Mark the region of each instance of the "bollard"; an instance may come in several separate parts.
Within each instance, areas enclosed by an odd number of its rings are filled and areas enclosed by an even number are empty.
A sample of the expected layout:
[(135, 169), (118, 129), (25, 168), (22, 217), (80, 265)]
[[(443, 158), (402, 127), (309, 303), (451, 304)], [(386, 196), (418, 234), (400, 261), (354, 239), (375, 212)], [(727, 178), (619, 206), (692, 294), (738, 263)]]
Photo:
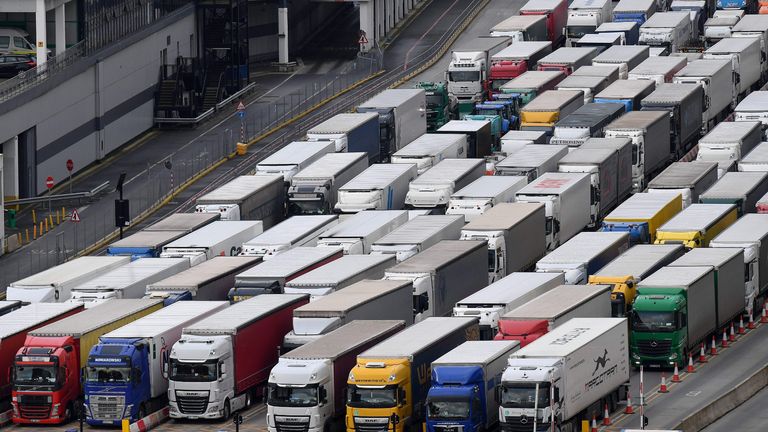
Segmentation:
[(36, 212), (33, 208), (32, 210), (32, 216), (33, 224), (37, 224)]
[(48, 218), (50, 221), (50, 227), (52, 228), (54, 226), (53, 221), (53, 216), (50, 212)]
[(62, 207), (61, 210), (61, 218), (64, 222), (66, 219), (66, 211), (65, 207)]
[(60, 214), (59, 212), (56, 212), (56, 225), (59, 225), (61, 223)]
[(27, 227), (25, 230), (26, 239), (26, 243), (29, 243), (30, 241), (29, 233), (29, 229)]
[(37, 224), (33, 225), (33, 239), (36, 239), (37, 237), (37, 225), (35, 225)]
[(49, 230), (48, 218), (46, 218), (45, 221), (45, 232), (47, 233)]

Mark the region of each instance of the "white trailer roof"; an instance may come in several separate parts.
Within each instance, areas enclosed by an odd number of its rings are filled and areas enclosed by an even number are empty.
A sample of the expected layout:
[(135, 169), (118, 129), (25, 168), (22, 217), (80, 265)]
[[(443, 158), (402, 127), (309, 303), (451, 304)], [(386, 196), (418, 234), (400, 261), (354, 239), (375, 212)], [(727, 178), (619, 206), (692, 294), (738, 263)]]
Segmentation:
[(238, 177), (214, 190), (205, 194), (196, 200), (199, 203), (205, 202), (210, 203), (223, 203), (240, 201), (277, 182), (284, 182), (282, 175), (247, 175)]
[(484, 288), (457, 302), (457, 305), (488, 304), (506, 304), (518, 298), (523, 291), (549, 283), (554, 280), (558, 280), (563, 281), (563, 275), (559, 273), (529, 272), (514, 272)]
[(691, 204), (673, 217), (658, 229), (659, 231), (678, 232), (698, 231), (705, 230), (710, 226), (735, 208), (734, 204)]
[(130, 257), (122, 256), (85, 256), (64, 263), (40, 272), (18, 281), (12, 282), (9, 286), (16, 287), (25, 287), (42, 286), (49, 287), (76, 281), (81, 280), (85, 281), (99, 274), (126, 264), (130, 262)]
[(735, 110), (737, 112), (762, 112), (768, 110), (768, 91), (754, 91), (745, 97), (737, 106)]
[(498, 204), (482, 214), (474, 218), (461, 229), (464, 231), (473, 231), (504, 230), (515, 226), (536, 212), (541, 212), (544, 205), (543, 203), (512, 202), (514, 203), (502, 203)]
[(581, 232), (564, 243), (553, 251), (542, 258), (538, 263), (568, 263), (572, 262), (579, 263), (586, 262), (612, 245), (624, 243), (628, 244), (628, 234), (620, 232)]
[(617, 152), (611, 149), (589, 148), (586, 149), (578, 148), (563, 157), (559, 162), (559, 165), (565, 165), (572, 164), (576, 165), (589, 164), (599, 164), (612, 157)]
[(237, 275), (236, 279), (241, 280), (245, 279), (258, 278), (285, 277), (295, 273), (315, 263), (329, 258), (339, 252), (341, 248), (311, 247), (296, 247), (276, 255), (271, 259), (263, 262)]
[(709, 247), (705, 248), (695, 248), (671, 263), (670, 266), (712, 266), (718, 269), (723, 265), (738, 257), (738, 262), (743, 263), (744, 257), (744, 250), (741, 248), (716, 248)]
[(143, 281), (145, 285), (156, 280), (159, 274), (161, 277), (171, 271), (180, 271), (189, 268), (189, 259), (185, 258), (140, 258), (125, 265), (117, 268), (79, 285), (72, 290), (81, 291), (98, 291), (113, 290), (118, 291), (135, 284)]
[(639, 221), (650, 219), (671, 202), (675, 200), (681, 201), (681, 194), (645, 193), (637, 193), (627, 199), (607, 215), (604, 220), (608, 221), (612, 220)]
[(546, 133), (545, 131), (510, 130), (501, 137), (502, 141), (507, 140), (529, 140), (534, 142), (543, 140)]
[(395, 265), (396, 261), (395, 256), (390, 254), (384, 255), (374, 255), (346, 255), (320, 267), (310, 271), (286, 283), (286, 287), (305, 287), (335, 285), (355, 276), (367, 270), (385, 263), (391, 260), (391, 265)]
[(669, 11), (667, 12), (656, 12), (647, 20), (641, 25), (641, 29), (646, 28), (675, 28), (682, 23), (689, 20), (689, 12), (677, 11)]
[(409, 327), (386, 340), (360, 354), (357, 358), (372, 358), (376, 359), (398, 357), (409, 357), (421, 351), (438, 342), (446, 336), (463, 328), (467, 328), (477, 324), (477, 318), (451, 317), (431, 317)]
[(263, 245), (286, 244), (292, 244), (305, 236), (309, 233), (333, 223), (338, 218), (337, 215), (299, 215), (290, 217), (250, 240), (244, 243), (244, 245)]
[(63, 314), (82, 308), (84, 305), (64, 302), (62, 303), (32, 303), (19, 309), (10, 312), (2, 316), (2, 320), (0, 320), (0, 340), (24, 331), (48, 321)]
[(99, 338), (146, 338), (160, 336), (178, 326), (193, 321), (198, 317), (229, 306), (229, 302), (225, 301), (180, 301), (165, 307), (128, 324), (118, 329), (112, 331)]
[(307, 302), (309, 296), (305, 294), (271, 294), (257, 296), (234, 304), (229, 307), (183, 329), (183, 335), (235, 335), (242, 328), (274, 312), (300, 302)]
[(552, 46), (550, 41), (519, 41), (503, 49), (492, 56), (492, 60), (508, 60), (527, 59), (539, 52), (547, 49)]
[(593, 60), (593, 62), (604, 63), (620, 63), (625, 62), (642, 55), (648, 56), (649, 47), (642, 45), (616, 45), (610, 47), (596, 56)]
[(361, 104), (357, 107), (364, 108), (392, 108), (397, 107), (412, 99), (421, 97), (423, 100), (425, 97), (425, 91), (422, 89), (386, 89), (377, 94)]
[(727, 172), (719, 180), (706, 191), (700, 195), (700, 199), (734, 198), (744, 196), (768, 180), (768, 172)]
[(484, 127), (487, 125), (491, 125), (489, 121), (473, 120), (451, 120), (437, 130), (440, 132), (455, 132), (459, 133), (474, 132), (480, 131)]
[(530, 144), (517, 151), (509, 155), (501, 161), (496, 164), (497, 168), (512, 167), (538, 167), (545, 162), (559, 155), (561, 158), (567, 154), (568, 150), (568, 146), (564, 145), (542, 144)]
[(636, 25), (639, 29), (639, 25), (634, 21), (630, 21), (612, 22), (603, 22), (595, 31), (600, 33), (609, 32), (623, 32), (632, 30)]
[(656, 83), (650, 80), (616, 80), (594, 97), (598, 98), (617, 99), (632, 98), (646, 91), (650, 88), (653, 89)]
[(452, 145), (457, 142), (461, 143), (466, 142), (467, 138), (465, 134), (453, 134), (445, 133), (433, 134), (430, 133), (422, 135), (393, 154), (393, 156), (402, 157), (420, 157), (436, 155), (440, 153)]
[(761, 128), (762, 123), (758, 121), (740, 121), (738, 122), (721, 122), (714, 127), (710, 132), (699, 140), (700, 143), (714, 143), (718, 144), (723, 143), (732, 143), (736, 141), (742, 141), (751, 134), (757, 131)]
[(40, 336), (72, 336), (78, 338), (85, 334), (104, 326), (155, 306), (163, 302), (159, 299), (114, 299), (97, 305), (84, 311), (29, 332), (29, 335)]
[(484, 340), (482, 341), (467, 341), (432, 362), (432, 367), (439, 365), (486, 365), (502, 356), (509, 354), (514, 347), (519, 345), (519, 341), (505, 341), (501, 340), (497, 341)]
[(739, 20), (737, 24), (733, 27), (732, 32), (763, 32), (768, 29), (768, 17), (761, 14), (746, 14)]
[(613, 12), (645, 12), (652, 8), (656, 2), (655, 0), (620, 0), (614, 7)]
[(418, 273), (435, 271), (468, 254), (477, 249), (481, 248), (486, 249), (488, 244), (484, 241), (474, 240), (442, 240), (431, 247), (415, 255), (392, 267), (386, 271), (387, 275), (398, 273)]
[(305, 360), (320, 359), (335, 359), (356, 348), (382, 336), (405, 328), (405, 322), (398, 320), (355, 320), (312, 341), (282, 355), (281, 359)]
[[(722, 69), (725, 68), (731, 68), (731, 61), (726, 59), (721, 60), (713, 59), (705, 60), (695, 60), (690, 62), (675, 74), (675, 77), (709, 77), (714, 75)], [(735, 122), (722, 122), (717, 125), (728, 124)]]
[(743, 163), (749, 163), (753, 164), (762, 163), (768, 162), (768, 142), (761, 142), (742, 158), (740, 162)]
[(669, 56), (651, 56), (629, 71), (630, 74), (649, 75), (663, 74), (667, 71), (677, 68), (682, 67), (686, 64), (686, 59), (683, 57)]
[(577, 350), (615, 327), (623, 327), (625, 336), (627, 332), (627, 318), (573, 318), (540, 337), (536, 342), (528, 345), (512, 355), (517, 358), (536, 357), (567, 357)]
[(376, 118), (378, 124), (378, 113), (372, 112), (368, 112), (366, 113), (344, 113), (338, 114), (309, 129), (306, 134), (339, 134), (346, 133), (364, 124), (374, 118)]
[(613, 44), (620, 40), (621, 36), (619, 33), (609, 32), (604, 32), (600, 33), (589, 33), (585, 35), (578, 39), (577, 43), (581, 46), (584, 44), (592, 43), (596, 43), (600, 44), (609, 43)]
[(299, 179), (327, 178), (333, 176), (360, 160), (368, 158), (368, 154), (364, 152), (346, 152), (344, 153), (330, 153), (322, 156), (317, 160), (296, 174), (292, 178), (292, 183)]
[(350, 238), (363, 237), (396, 220), (401, 219), (403, 223), (408, 221), (408, 211), (404, 210), (365, 210), (357, 213), (346, 218), (333, 227), (321, 234), (319, 238)]
[(612, 287), (609, 285), (598, 285), (582, 284), (580, 285), (560, 285), (544, 293), (524, 304), (504, 314), (502, 318), (506, 320), (525, 319), (552, 319), (562, 315), (566, 312), (575, 308), (591, 299), (611, 291)]
[(768, 235), (768, 214), (760, 214), (750, 213), (744, 215), (714, 238), (710, 243), (735, 243), (742, 244), (751, 243), (756, 241), (760, 241)]
[(590, 174), (586, 173), (567, 173), (552, 172), (545, 173), (537, 178), (519, 191), (516, 196), (527, 195), (545, 195), (560, 194), (573, 187), (585, 178), (589, 178)]
[(146, 231), (142, 230), (109, 245), (110, 248), (140, 248), (144, 247), (151, 248), (157, 248), (183, 236), (189, 232), (187, 231)]
[(676, 251), (681, 255), (683, 251), (683, 245), (647, 245), (643, 244), (634, 246), (629, 249), (594, 273), (594, 276), (605, 276), (609, 277), (624, 276), (632, 276), (636, 278), (644, 276), (649, 271), (657, 266), (659, 262)]
[(568, 9), (600, 9), (610, 0), (575, 0), (569, 4)]
[(142, 231), (181, 231), (190, 232), (217, 219), (221, 216), (217, 213), (194, 212), (196, 213), (175, 213), (166, 217), (159, 221), (143, 229)]
[(538, 61), (538, 65), (547, 64), (569, 64), (577, 62), (585, 58), (592, 58), (597, 54), (597, 49), (593, 47), (562, 47), (544, 57)]
[(402, 280), (397, 281), (389, 280), (362, 280), (351, 285), (339, 291), (335, 291), (306, 304), (294, 310), (294, 317), (326, 317), (329, 315), (337, 316), (346, 314), (348, 312), (387, 294), (411, 286), (413, 282)]
[(173, 248), (202, 247), (208, 247), (217, 244), (223, 239), (229, 238), (244, 232), (253, 230), (255, 228), (263, 225), (262, 221), (215, 221), (174, 241), (164, 246), (164, 249)]
[(501, 88), (502, 90), (529, 89), (537, 89), (552, 81), (563, 79), (566, 76), (560, 71), (527, 71), (522, 74), (503, 84)]
[(339, 190), (350, 191), (356, 191), (381, 190), (392, 184), (392, 182), (404, 175), (407, 176), (410, 171), (414, 179), (416, 176), (416, 164), (400, 163), (395, 164), (385, 163), (372, 165), (340, 187)]
[(755, 38), (750, 38), (741, 37), (737, 38), (723, 38), (714, 45), (706, 50), (704, 54), (716, 54), (739, 53), (743, 51), (751, 45), (755, 44), (759, 46), (759, 39)]
[(523, 111), (551, 111), (558, 110), (575, 100), (583, 100), (583, 91), (579, 90), (547, 90), (539, 95), (534, 99), (523, 107), (520, 109)]
[[(667, 111), (632, 111), (623, 115), (609, 124), (606, 128), (606, 130), (645, 130), (664, 118), (669, 125), (669, 115)], [(653, 81), (642, 81), (626, 80), (626, 83), (637, 82), (649, 82), (653, 85)]]
[[(582, 75), (575, 75), (571, 74), (555, 86), (557, 90), (589, 88), (593, 89), (608, 81), (608, 76)], [(606, 69), (609, 68), (605, 66), (600, 66)]]
[(256, 164), (259, 166), (284, 165), (289, 165), (298, 164), (319, 153), (324, 152), (329, 146), (329, 142), (321, 141), (314, 142), (312, 141), (294, 141), (277, 151), (268, 156)]
[(406, 244), (413, 244), (422, 242), (449, 226), (456, 226), (460, 229), (464, 224), (464, 215), (426, 215), (415, 217), (374, 242), (374, 244), (381, 245)]
[(476, 169), (479, 165), (485, 166), (485, 159), (444, 159), (435, 165), (420, 176), (411, 182), (411, 185), (416, 185), (442, 183), (448, 181), (452, 182), (462, 177), (468, 173)]
[(552, 10), (561, 4), (564, 0), (530, 0), (519, 8), (520, 11), (548, 11)]
[(702, 178), (717, 168), (717, 162), (712, 162), (695, 161), (691, 162), (675, 162), (670, 165), (649, 182), (648, 189), (677, 189), (687, 187), (692, 187)]
[(246, 267), (255, 265), (261, 261), (262, 257), (244, 256), (216, 256), (188, 269), (167, 278), (154, 283), (147, 286), (147, 292), (158, 291), (166, 291), (175, 290), (182, 291), (196, 288), (212, 280), (239, 269), (245, 270)]
[(679, 267), (667, 266), (660, 269), (639, 283), (638, 287), (685, 287), (689, 286), (709, 273), (713, 271), (713, 268), (709, 266), (701, 266)]
[(546, 17), (539, 15), (513, 15), (493, 26), (490, 30), (491, 33), (496, 32), (503, 32), (520, 30), (524, 30), (530, 27), (534, 23), (543, 19), (546, 20)]
[(511, 189), (518, 190), (527, 183), (527, 178), (523, 176), (482, 176), (458, 191), (454, 192), (451, 196), (452, 199), (479, 198), (487, 198), (494, 197)]

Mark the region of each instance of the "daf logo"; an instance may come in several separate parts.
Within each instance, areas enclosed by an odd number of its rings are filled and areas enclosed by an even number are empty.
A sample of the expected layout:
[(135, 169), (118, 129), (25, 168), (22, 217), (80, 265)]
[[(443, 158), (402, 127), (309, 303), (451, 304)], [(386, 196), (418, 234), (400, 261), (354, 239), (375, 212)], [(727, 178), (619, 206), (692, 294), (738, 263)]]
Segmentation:
[(282, 421), (292, 423), (298, 423), (303, 422), (301, 418), (293, 417), (284, 417), (283, 416)]
[(650, 346), (654, 348), (658, 346), (658, 343), (655, 341), (651, 341)]
[(361, 419), (363, 423), (378, 423), (378, 419), (370, 418), (363, 418), (365, 419)]
[(527, 416), (523, 415), (522, 417), (521, 415), (520, 422), (522, 424), (526, 424), (528, 423), (528, 419)]

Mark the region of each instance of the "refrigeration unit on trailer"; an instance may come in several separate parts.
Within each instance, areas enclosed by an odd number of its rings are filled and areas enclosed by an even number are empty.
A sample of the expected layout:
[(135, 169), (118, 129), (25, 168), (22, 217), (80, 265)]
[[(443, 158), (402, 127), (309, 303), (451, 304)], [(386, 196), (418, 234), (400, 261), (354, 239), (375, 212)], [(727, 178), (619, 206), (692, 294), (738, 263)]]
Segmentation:
[(253, 238), (243, 243), (241, 255), (262, 257), (266, 260), (275, 255), (295, 247), (306, 246), (315, 246), (319, 235), (338, 224), (338, 219), (336, 215), (298, 215), (287, 219)]
[(286, 283), (284, 292), (293, 294), (300, 293), (309, 294), (311, 301), (340, 290), (363, 279), (381, 279), (388, 268), (393, 267), (396, 263), (396, 257), (389, 255), (346, 255), (325, 265), (308, 272)]
[(651, 56), (629, 72), (628, 77), (629, 80), (649, 80), (654, 82), (656, 86), (666, 83), (672, 83), (675, 74), (688, 64), (685, 57), (669, 56)]
[(364, 210), (399, 210), (403, 208), (406, 194), (409, 188), (409, 184), (417, 177), (417, 164), (374, 164), (339, 188), (337, 201), (333, 211), (340, 213), (354, 213)]
[(561, 272), (565, 274), (566, 284), (586, 284), (590, 276), (629, 248), (629, 237), (627, 233), (611, 232), (581, 232), (538, 261), (536, 267), (536, 272)]
[(381, 161), (388, 161), (391, 155), (420, 136), (426, 133), (427, 122), (426, 103), (426, 95), (424, 89), (386, 89), (356, 107), (356, 112), (361, 113), (373, 112), (378, 114), (380, 149)]
[(289, 215), (312, 214), (330, 214), (337, 201), (338, 188), (365, 170), (368, 166), (368, 158), (366, 153), (358, 152), (350, 153), (330, 153), (325, 155), (293, 176), (287, 195), (287, 210)]
[(262, 233), (264, 224), (260, 221), (216, 221), (166, 245), (161, 254), (161, 258), (188, 258), (192, 267), (216, 256), (233, 256), (242, 253), (242, 244)]
[(508, 275), (503, 278), (457, 302), (453, 310), (453, 316), (472, 317), (479, 318), (480, 340), (492, 340), (499, 330), (499, 318), (507, 312), (521, 305), (530, 301), (564, 283), (564, 274), (555, 273), (516, 272)]
[(174, 419), (228, 419), (231, 413), (247, 407), (255, 397), (259, 397), (266, 386), (271, 368), (277, 364), (279, 355), (278, 349), (284, 336), (291, 328), (293, 310), (308, 303), (308, 295), (275, 294), (261, 296), (240, 302), (184, 328), (180, 339), (173, 346), (169, 354), (168, 380), (169, 416)]
[(459, 215), (420, 215), (401, 225), (372, 243), (370, 254), (395, 254), (398, 262), (404, 261), (443, 240), (455, 240), (460, 238), (461, 229), (464, 225), (464, 217)]
[(451, 194), (459, 190), (484, 175), (485, 159), (445, 159), (411, 182), (408, 191), (405, 196), (404, 202), (407, 209), (431, 208), (443, 210), (447, 207)]
[(685, 208), (694, 203), (698, 203), (700, 194), (710, 188), (717, 180), (717, 162), (674, 162), (652, 180), (648, 184), (648, 188), (646, 192), (650, 194), (661, 193), (668, 195), (669, 193), (681, 195), (682, 203), (682, 207)]
[(501, 204), (474, 219), (464, 226), (461, 232), (461, 240), (480, 240), (486, 242), (488, 251), (488, 273), (489, 283), (496, 281), (513, 272), (528, 270), (546, 253), (545, 206), (539, 203), (514, 202), (516, 203)]
[(729, 169), (731, 165), (740, 161), (742, 157), (754, 149), (762, 140), (762, 126), (760, 122), (751, 122), (741, 121), (739, 122), (724, 122), (720, 123), (706, 135), (699, 140), (698, 147), (697, 160), (704, 161), (713, 161), (718, 163), (718, 178), (722, 177)]
[(595, 57), (592, 61), (592, 65), (597, 66), (616, 67), (619, 71), (619, 79), (627, 79), (629, 71), (636, 67), (649, 57), (649, 47), (640, 45), (622, 45), (609, 48)]
[(509, 155), (495, 165), (496, 175), (501, 176), (525, 177), (529, 183), (547, 172), (556, 172), (558, 161), (568, 154), (568, 147), (565, 145), (541, 144), (531, 144)]
[(742, 172), (768, 172), (768, 142), (764, 141), (755, 146), (752, 150), (741, 158), (738, 163), (738, 170)]
[(364, 210), (346, 218), (320, 235), (317, 242), (317, 247), (325, 247), (342, 248), (345, 255), (350, 254), (370, 254), (372, 243), (409, 220), (408, 211), (402, 210)]
[(666, 194), (658, 193), (636, 193), (623, 202), (615, 209), (605, 216), (600, 230), (611, 232), (628, 232), (631, 244), (653, 244), (656, 239), (656, 233), (659, 227), (665, 223), (682, 210), (682, 196), (678, 193), (671, 192)]
[(391, 281), (387, 280), (362, 280), (344, 289), (319, 298), (294, 310), (292, 329), (284, 338), (283, 347), (289, 350), (320, 339), (326, 334), (351, 322), (362, 319), (391, 320), (400, 320), (408, 326), (414, 323), (413, 304), (413, 286), (410, 280)]
[(688, 249), (709, 246), (709, 242), (721, 232), (737, 220), (738, 214), (736, 206), (732, 204), (692, 204), (676, 215), (658, 229), (655, 244), (682, 244)]
[(568, 15), (565, 28), (566, 44), (571, 44), (572, 42), (589, 33), (594, 33), (595, 29), (603, 23), (611, 20), (611, 14), (612, 2), (609, 0), (573, 0), (568, 7)]
[(678, 159), (685, 155), (696, 143), (700, 136), (703, 122), (701, 114), (704, 110), (704, 89), (698, 84), (665, 84), (658, 85), (656, 90), (641, 101), (642, 110), (668, 112), (670, 119), (670, 153), (674, 159)]
[(728, 172), (710, 188), (700, 195), (700, 202), (706, 204), (717, 203), (736, 204), (739, 216), (756, 212), (757, 201), (768, 192), (768, 173), (764, 172)]
[(375, 112), (367, 112), (363, 113), (342, 113), (334, 116), (309, 129), (307, 133), (307, 141), (333, 142), (336, 152), (362, 152), (366, 154), (369, 163), (376, 163), (388, 155), (381, 153), (380, 142), (380, 133), (379, 114)]
[(594, 97), (593, 101), (596, 103), (620, 103), (624, 105), (626, 112), (639, 111), (641, 106), (641, 101), (655, 90), (655, 86), (654, 82), (645, 80), (620, 80), (613, 83)]
[(282, 175), (285, 182), (290, 185), (291, 177), (327, 153), (332, 153), (336, 151), (334, 143), (330, 141), (320, 141), (316, 142), (308, 141), (294, 141), (266, 157), (266, 158), (256, 164), (255, 171), (255, 175), (267, 175), (278, 174)]
[(765, 130), (768, 125), (768, 91), (754, 91), (741, 100), (734, 110), (734, 121), (758, 121), (762, 123), (765, 136)]
[(260, 220), (266, 230), (284, 218), (285, 194), (283, 175), (248, 175), (240, 176), (212, 191), (207, 193), (196, 199), (195, 212), (214, 213), (219, 213), (221, 221)]
[(452, 134), (446, 133), (428, 133), (419, 137), (393, 154), (391, 158), (391, 164), (403, 163), (406, 164), (416, 164), (418, 176), (422, 174), (442, 160), (448, 158), (459, 158), (466, 157), (468, 142), (467, 135), (459, 133)]
[(687, 46), (691, 41), (693, 34), (693, 27), (690, 18), (690, 14), (686, 11), (667, 11), (665, 12), (658, 12), (653, 15), (640, 26), (639, 44), (655, 47), (663, 48), (667, 54), (675, 53), (682, 47)]
[(482, 176), (463, 188), (452, 194), (445, 214), (454, 214), (463, 215), (467, 223), (486, 212), (499, 204), (514, 202), (517, 191), (527, 184), (527, 178), (520, 176)]
[(556, 123), (553, 135), (549, 144), (569, 145), (569, 151), (575, 150), (590, 138), (603, 136), (603, 132), (606, 126), (625, 113), (625, 106), (620, 103), (587, 103)]

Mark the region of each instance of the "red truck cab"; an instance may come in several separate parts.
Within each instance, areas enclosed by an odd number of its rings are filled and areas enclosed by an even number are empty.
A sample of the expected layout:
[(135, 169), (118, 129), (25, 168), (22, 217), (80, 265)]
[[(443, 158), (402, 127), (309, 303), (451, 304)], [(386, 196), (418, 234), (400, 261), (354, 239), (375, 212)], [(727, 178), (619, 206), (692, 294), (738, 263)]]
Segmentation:
[(522, 348), (547, 333), (549, 328), (549, 324), (547, 320), (499, 320), (499, 330), (493, 340), (518, 340)]
[(490, 76), (486, 83), (488, 87), (487, 92), (493, 100), (493, 95), (501, 93), (501, 86), (510, 80), (520, 75), (529, 70), (527, 60), (502, 60), (491, 65), (490, 72)]

